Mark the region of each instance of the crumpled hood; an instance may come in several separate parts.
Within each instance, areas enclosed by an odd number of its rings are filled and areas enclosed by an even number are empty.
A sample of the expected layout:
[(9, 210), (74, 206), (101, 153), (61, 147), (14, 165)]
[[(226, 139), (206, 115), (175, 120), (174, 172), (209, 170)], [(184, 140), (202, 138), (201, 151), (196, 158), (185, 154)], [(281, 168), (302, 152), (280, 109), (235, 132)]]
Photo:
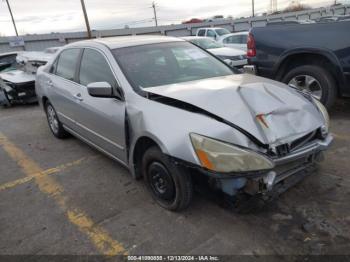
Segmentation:
[(35, 81), (35, 75), (25, 72), (21, 70), (13, 70), (9, 71), (0, 73), (0, 79), (7, 80), (5, 81), (11, 82), (16, 84), (19, 83), (24, 83), (28, 82)]
[(265, 144), (279, 144), (288, 143), (315, 130), (324, 124), (323, 117), (316, 107), (301, 94), (281, 83), (267, 79), (247, 74), (240, 74), (188, 82), (164, 86), (153, 87), (145, 89), (147, 92), (182, 101), (191, 104), (228, 121), (248, 132), (261, 142)]

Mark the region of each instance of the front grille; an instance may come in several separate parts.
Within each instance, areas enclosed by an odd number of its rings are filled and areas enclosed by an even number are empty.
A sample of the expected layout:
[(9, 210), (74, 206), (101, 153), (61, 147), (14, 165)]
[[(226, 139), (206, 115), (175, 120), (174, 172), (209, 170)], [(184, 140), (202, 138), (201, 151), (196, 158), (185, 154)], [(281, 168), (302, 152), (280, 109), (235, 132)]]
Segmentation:
[(292, 150), (294, 150), (301, 147), (307, 143), (315, 139), (316, 138), (315, 134), (316, 136), (317, 131), (314, 131), (300, 138), (295, 140), (291, 143), (290, 148)]
[(290, 152), (290, 148), (289, 144), (285, 143), (287, 144), (281, 144), (283, 145), (276, 146), (276, 152), (278, 157), (283, 157), (289, 154)]
[(295, 140), (290, 143), (286, 143), (281, 145), (276, 146), (275, 149), (270, 152), (271, 156), (283, 157), (289, 154), (289, 153), (302, 147), (308, 143), (316, 139), (320, 139), (320, 130), (318, 129), (306, 135)]

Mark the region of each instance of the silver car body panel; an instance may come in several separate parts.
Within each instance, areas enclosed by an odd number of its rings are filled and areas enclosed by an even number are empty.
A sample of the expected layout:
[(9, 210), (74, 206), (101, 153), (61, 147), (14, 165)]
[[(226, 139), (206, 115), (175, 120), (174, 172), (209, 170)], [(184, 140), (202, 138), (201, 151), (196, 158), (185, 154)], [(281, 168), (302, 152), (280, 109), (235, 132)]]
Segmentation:
[[(234, 75), (171, 85), (147, 88), (147, 92), (153, 93), (177, 99), (195, 105), (228, 121), (237, 125), (250, 133), (265, 144), (272, 144), (277, 145), (287, 143), (305, 135), (320, 127), (324, 124), (317, 108), (304, 97), (296, 91), (280, 83), (246, 74)], [(257, 120), (257, 115), (263, 115), (268, 126), (267, 128)]]
[[(200, 163), (195, 153), (189, 136), (192, 132), (265, 153), (266, 149), (256, 144), (243, 133), (229, 125), (203, 114), (188, 111), (174, 105), (167, 105), (136, 93), (122, 72), (110, 50), (115, 48), (164, 42), (185, 41), (177, 38), (157, 36), (142, 36), (138, 37), (122, 37), (79, 42), (68, 45), (57, 54), (68, 48), (94, 48), (103, 54), (108, 62), (124, 94), (124, 101), (113, 98), (99, 98), (89, 97), (86, 87), (72, 82), (72, 90), (57, 93), (54, 88), (67, 86), (68, 81), (49, 73), (50, 63), (44, 67), (39, 68), (36, 84), (36, 91), (41, 103), (44, 96), (48, 98), (59, 113), (60, 120), (71, 130), (83, 139), (114, 158), (129, 166), (130, 171), (135, 175), (133, 156), (137, 141), (145, 136), (156, 142), (165, 154), (198, 166)], [(182, 83), (173, 85), (148, 88), (144, 91), (193, 104), (239, 126), (251, 134), (263, 144), (276, 145), (292, 141), (324, 125), (324, 120), (317, 108), (302, 95), (281, 83), (247, 74), (242, 74)], [(262, 127), (255, 118), (259, 114), (263, 114), (270, 128)], [(74, 98), (73, 90), (81, 92), (83, 102)], [(128, 145), (126, 139), (125, 126), (126, 116), (129, 130)]]

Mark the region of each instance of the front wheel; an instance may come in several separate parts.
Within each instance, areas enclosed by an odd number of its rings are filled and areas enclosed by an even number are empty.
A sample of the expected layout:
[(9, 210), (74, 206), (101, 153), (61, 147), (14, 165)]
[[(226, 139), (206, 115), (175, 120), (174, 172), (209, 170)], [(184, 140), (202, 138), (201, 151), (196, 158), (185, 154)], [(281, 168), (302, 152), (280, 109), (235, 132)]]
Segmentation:
[(282, 82), (301, 90), (306, 90), (310, 92), (315, 98), (319, 100), (329, 109), (334, 104), (337, 94), (337, 90), (336, 83), (332, 75), (328, 71), (323, 68), (319, 66), (313, 65), (303, 65), (305, 66), (300, 66), (293, 69), (289, 72), (283, 77)]
[(192, 199), (193, 191), (191, 176), (186, 169), (178, 167), (170, 161), (168, 157), (163, 154), (159, 148), (154, 146), (148, 149), (143, 156), (142, 165), (142, 174), (148, 188), (156, 202), (161, 206), (169, 210), (176, 211), (182, 210), (188, 207)]

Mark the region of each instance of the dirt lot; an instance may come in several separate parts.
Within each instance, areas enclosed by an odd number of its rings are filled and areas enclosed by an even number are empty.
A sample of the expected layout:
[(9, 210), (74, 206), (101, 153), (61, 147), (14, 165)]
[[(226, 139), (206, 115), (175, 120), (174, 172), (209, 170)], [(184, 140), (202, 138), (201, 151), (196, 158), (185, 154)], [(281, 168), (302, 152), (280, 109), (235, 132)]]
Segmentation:
[(317, 174), (309, 177), (285, 193), (276, 201), (263, 208), (244, 214), (237, 214), (223, 207), (211, 198), (197, 193), (190, 208), (182, 213), (174, 213), (164, 210), (154, 203), (141, 181), (134, 181), (127, 170), (77, 139), (58, 140), (52, 136), (48, 128), (44, 114), (39, 106), (20, 106), (0, 110), (0, 254), (182, 254), (252, 254), (256, 255), (271, 254), (350, 254), (350, 179), (349, 175), (350, 159), (350, 100), (339, 101), (332, 114), (332, 130), (335, 140)]

